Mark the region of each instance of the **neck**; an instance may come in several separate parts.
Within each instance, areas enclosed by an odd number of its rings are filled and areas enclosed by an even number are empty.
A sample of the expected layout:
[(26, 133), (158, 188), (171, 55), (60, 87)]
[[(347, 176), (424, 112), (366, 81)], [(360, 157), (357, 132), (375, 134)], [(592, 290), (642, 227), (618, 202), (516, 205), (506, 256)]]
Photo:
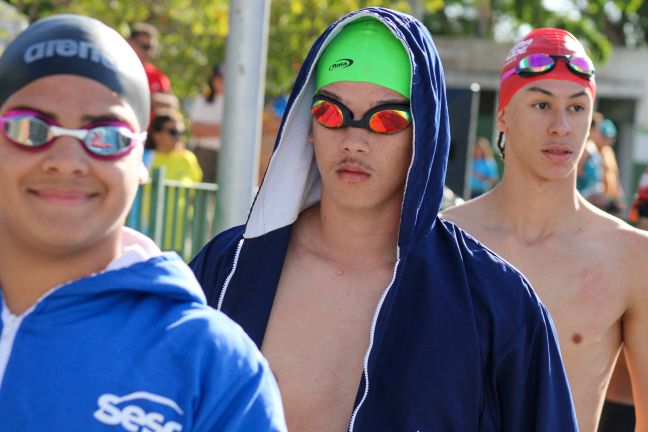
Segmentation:
[(4, 232), (0, 237), (3, 246), (0, 250), (0, 285), (7, 306), (13, 314), (20, 315), (30, 308), (47, 292), (60, 285), (89, 275), (105, 269), (108, 264), (120, 254), (120, 235), (116, 234), (89, 248), (73, 251), (55, 251), (30, 248), (16, 242)]
[(583, 199), (575, 188), (575, 173), (562, 179), (550, 180), (540, 178), (511, 166), (505, 166), (504, 174), (501, 181), (491, 194), (497, 202), (498, 212), (502, 215), (500, 223), (530, 240), (556, 234), (569, 229), (577, 222), (576, 214), (583, 208)]
[(329, 200), (324, 193), (320, 204), (307, 210), (304, 214), (306, 225), (310, 225), (313, 244), (321, 245), (322, 251), (332, 259), (344, 261), (349, 264), (366, 265), (387, 264), (391, 265), (395, 262), (400, 218), (402, 195), (400, 201), (388, 204), (378, 209), (353, 209), (345, 208)]

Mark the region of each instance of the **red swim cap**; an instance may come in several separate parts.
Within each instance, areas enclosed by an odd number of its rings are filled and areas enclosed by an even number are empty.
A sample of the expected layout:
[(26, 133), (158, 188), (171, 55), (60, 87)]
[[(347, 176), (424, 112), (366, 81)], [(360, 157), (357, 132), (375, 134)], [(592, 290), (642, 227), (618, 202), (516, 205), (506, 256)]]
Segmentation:
[(516, 92), (529, 83), (540, 80), (553, 79), (572, 81), (590, 89), (593, 100), (596, 94), (596, 85), (594, 75), (589, 79), (578, 75), (571, 71), (564, 60), (557, 60), (556, 65), (550, 72), (530, 77), (522, 77), (512, 71), (517, 67), (521, 59), (531, 54), (546, 54), (556, 56), (569, 56), (588, 57), (582, 44), (570, 33), (563, 29), (551, 28), (540, 28), (532, 31), (523, 39), (515, 44), (505, 59), (503, 68), (500, 75), (499, 107), (498, 112), (502, 111)]

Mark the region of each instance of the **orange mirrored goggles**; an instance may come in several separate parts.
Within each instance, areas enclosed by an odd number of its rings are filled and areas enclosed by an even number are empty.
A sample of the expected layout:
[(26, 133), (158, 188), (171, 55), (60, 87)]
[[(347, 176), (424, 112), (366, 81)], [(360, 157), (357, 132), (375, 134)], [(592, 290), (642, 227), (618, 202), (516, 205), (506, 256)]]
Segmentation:
[(323, 95), (316, 95), (313, 100), (311, 111), (312, 116), (318, 123), (327, 128), (335, 129), (349, 127), (363, 128), (375, 133), (382, 134), (391, 134), (399, 132), (407, 128), (412, 122), (411, 112), (409, 104), (382, 104), (372, 108), (364, 114), (360, 120), (354, 120), (352, 111), (339, 101)]

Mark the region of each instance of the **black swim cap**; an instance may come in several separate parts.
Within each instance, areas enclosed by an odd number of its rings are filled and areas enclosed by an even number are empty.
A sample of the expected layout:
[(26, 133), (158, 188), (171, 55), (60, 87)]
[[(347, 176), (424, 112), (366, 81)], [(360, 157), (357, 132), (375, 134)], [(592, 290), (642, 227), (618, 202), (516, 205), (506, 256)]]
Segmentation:
[(96, 81), (106, 86), (125, 99), (134, 111), (142, 131), (146, 129), (150, 114), (150, 96), (147, 78), (140, 60), (125, 39), (117, 32), (96, 19), (78, 15), (64, 14), (50, 17), (40, 20), (31, 25), (24, 31), (9, 45), (0, 58), (0, 107), (14, 93), (26, 85), (40, 78), (52, 75), (65, 74), (79, 75)]

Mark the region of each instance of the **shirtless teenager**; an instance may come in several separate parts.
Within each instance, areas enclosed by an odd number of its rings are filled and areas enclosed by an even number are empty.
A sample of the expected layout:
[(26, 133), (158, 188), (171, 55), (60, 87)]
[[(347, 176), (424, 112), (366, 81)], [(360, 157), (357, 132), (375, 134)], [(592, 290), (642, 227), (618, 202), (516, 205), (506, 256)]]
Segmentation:
[(577, 427), (550, 317), (521, 275), (501, 259), (438, 218), (450, 139), (443, 72), (430, 35), (423, 25), (411, 17), (382, 8), (367, 8), (342, 18), (323, 33), (311, 49), (292, 92), (272, 159), (246, 225), (220, 233), (191, 264), (211, 303), (228, 314), (248, 332), (268, 358), (280, 385), (290, 431), (573, 431)]
[(623, 346), (632, 377), (637, 416), (637, 431), (648, 431), (648, 288), (648, 235), (599, 210), (587, 202), (575, 189), (577, 162), (583, 150), (592, 115), (595, 87), (593, 68), (581, 44), (567, 31), (556, 29), (538, 29), (515, 45), (505, 61), (501, 77), (500, 105), (496, 120), (498, 129), (506, 136), (504, 175), (496, 189), (483, 196), (446, 211), (443, 216), (453, 222), (506, 259), (527, 276), (550, 311), (556, 324), (581, 432), (595, 432), (614, 364)]

